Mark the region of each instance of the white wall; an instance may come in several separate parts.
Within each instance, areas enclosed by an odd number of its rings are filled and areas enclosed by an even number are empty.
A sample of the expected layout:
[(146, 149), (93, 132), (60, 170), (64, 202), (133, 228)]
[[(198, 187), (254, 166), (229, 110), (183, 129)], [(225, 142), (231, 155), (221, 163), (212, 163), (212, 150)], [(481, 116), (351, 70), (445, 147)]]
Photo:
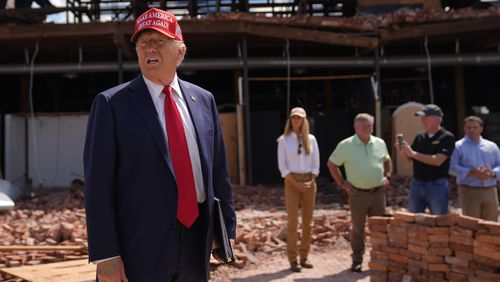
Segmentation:
[(25, 125), (24, 117), (12, 115), (5, 115), (5, 160), (4, 177), (13, 184), (18, 187), (24, 187), (25, 162), (25, 149), (24, 145), (25, 135)]
[[(36, 115), (33, 123), (30, 117), (28, 121), (28, 158), (29, 168), (28, 177), (32, 179), (32, 187), (43, 187), (47, 188), (60, 187), (68, 187), (73, 179), (83, 179), (83, 165), (82, 161), (84, 140), (88, 114), (73, 114), (71, 115)], [(6, 115), (6, 140), (6, 149), (6, 179), (21, 187), (25, 186), (23, 176), (25, 172), (25, 125), (23, 116)]]

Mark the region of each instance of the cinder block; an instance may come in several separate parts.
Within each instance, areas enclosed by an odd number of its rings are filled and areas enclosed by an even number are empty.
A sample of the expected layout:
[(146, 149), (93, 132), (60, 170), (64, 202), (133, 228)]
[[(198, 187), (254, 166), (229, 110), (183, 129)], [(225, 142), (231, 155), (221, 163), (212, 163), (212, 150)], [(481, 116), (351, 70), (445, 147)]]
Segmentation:
[(425, 255), (424, 257), (423, 255), (423, 260), (427, 262), (428, 263), (432, 263), (436, 264), (437, 263), (443, 263), (444, 261), (444, 256), (436, 255)]
[(390, 253), (389, 255), (389, 259), (393, 261), (400, 262), (407, 264), (409, 259), (408, 257), (403, 255)]
[(479, 232), (477, 232), (476, 235), (476, 240), (480, 242), (490, 243), (493, 244), (500, 245), (500, 235), (494, 235), (486, 234)]
[(376, 251), (372, 250), (370, 253), (370, 260), (373, 261), (375, 259), (379, 259), (388, 260), (388, 256), (389, 257), (387, 252), (380, 251)]
[(484, 221), (480, 221), (480, 225), (488, 230), (490, 234), (495, 235), (500, 235), (500, 222)]
[(475, 261), (485, 265), (488, 265), (496, 268), (500, 268), (500, 260), (497, 260), (482, 256), (477, 255), (473, 255), (471, 261)]
[(452, 250), (449, 248), (448, 247), (444, 248), (434, 248), (430, 247), (428, 251), (428, 254), (433, 255), (444, 256), (448, 256), (452, 254)]
[(444, 272), (448, 272), (449, 270), (449, 265), (445, 263), (436, 264), (432, 263), (429, 263), (428, 268), (429, 271)]
[(425, 230), (427, 234), (432, 235), (444, 234), (449, 235), (450, 233), (450, 228), (448, 227), (426, 227)]
[(457, 217), (457, 225), (459, 226), (473, 230), (479, 230), (482, 228), (480, 224), (479, 225), (480, 219), (468, 216), (462, 215), (461, 215)]
[(454, 255), (455, 257), (460, 258), (464, 260), (471, 261), (473, 259), (473, 255), (472, 253), (468, 253), (459, 251), (454, 251)]
[(494, 273), (480, 270), (476, 270), (475, 273), (477, 277), (485, 279), (489, 279), (491, 281), (500, 281), (500, 273)]
[(446, 256), (445, 258), (445, 262), (451, 265), (456, 265), (460, 266), (469, 267), (470, 260), (461, 258), (460, 257), (450, 256)]
[(459, 273), (467, 275), (474, 275), (474, 271), (471, 267), (467, 267), (456, 265), (451, 265), (450, 267), (452, 272)]
[(415, 222), (415, 215), (414, 213), (404, 212), (396, 212), (395, 214), (394, 212), (394, 217), (395, 221), (401, 221), (411, 223)]
[(387, 225), (389, 223), (390, 219), (389, 217), (379, 216), (372, 216), (368, 218), (368, 224), (371, 225)]
[(456, 219), (457, 221), (458, 214), (451, 214), (451, 213), (446, 215), (440, 216), (436, 219), (436, 222), (437, 226), (452, 226), (456, 224)]
[(473, 248), (475, 248), (471, 245), (466, 245), (453, 242), (450, 242), (450, 245), (451, 249), (455, 251), (455, 252), (459, 251), (458, 252), (468, 253), (472, 254), (473, 252)]
[(442, 242), (446, 242), (447, 244), (450, 240), (450, 237), (448, 233), (447, 234), (443, 234), (431, 235), (428, 236), (428, 241), (431, 243)]
[(411, 244), (422, 247), (427, 248), (431, 245), (430, 244), (427, 240), (420, 240), (412, 238), (409, 238), (408, 243)]
[[(397, 266), (391, 265), (391, 261), (390, 260), (388, 268), (389, 274), (390, 275), (394, 273), (394, 274), (398, 274), (402, 275), (406, 274), (407, 270), (407, 266), (404, 268), (399, 267)], [(392, 263), (394, 263), (393, 261)]]
[(449, 243), (450, 242), (431, 242), (430, 245), (431, 248), (450, 248)]
[(411, 252), (417, 253), (418, 254), (427, 255), (428, 253), (428, 251), (426, 247), (424, 247), (412, 244), (409, 244), (408, 246), (408, 250)]
[(500, 245), (490, 244), (491, 243), (480, 242), (476, 241), (474, 245), (473, 254), (476, 255), (485, 257), (490, 258), (496, 260), (500, 260)]
[(469, 246), (473, 246), (474, 244), (474, 239), (470, 237), (463, 237), (459, 235), (452, 233), (450, 236), (450, 242), (460, 244)]
[(422, 269), (427, 269), (428, 267), (428, 263), (422, 260), (421, 261), (417, 260), (409, 259), (408, 261), (408, 265), (409, 269), (410, 267)]
[(451, 272), (447, 272), (446, 275), (446, 279), (451, 282), (467, 282), (467, 275), (459, 273)]
[[(395, 271), (397, 272), (401, 270), (404, 270), (404, 273), (406, 273), (408, 268), (408, 264), (407, 263), (399, 262), (391, 260), (389, 260), (388, 265), (389, 272), (390, 271)], [(397, 270), (394, 270), (395, 269)]]
[(383, 264), (377, 263), (370, 261), (368, 264), (369, 268), (373, 271), (387, 272), (388, 268), (387, 269), (387, 264)]
[(415, 218), (415, 222), (418, 224), (423, 226), (434, 227), (438, 224), (436, 224), (436, 218), (439, 216), (426, 214), (420, 213), (422, 214), (416, 214)]
[(497, 271), (496, 270), (497, 268), (492, 266), (483, 264), (472, 260), (470, 264), (472, 269), (477, 272), (478, 270), (481, 271), (489, 272), (493, 273)]

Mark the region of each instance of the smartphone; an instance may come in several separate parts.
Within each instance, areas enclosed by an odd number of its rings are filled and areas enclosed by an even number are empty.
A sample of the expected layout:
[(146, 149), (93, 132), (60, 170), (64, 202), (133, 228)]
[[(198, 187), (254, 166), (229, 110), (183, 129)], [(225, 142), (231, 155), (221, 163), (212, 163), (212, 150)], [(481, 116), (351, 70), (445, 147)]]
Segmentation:
[(399, 146), (401, 148), (403, 143), (404, 137), (405, 136), (401, 133), (397, 133), (399, 134), (396, 134), (396, 138)]

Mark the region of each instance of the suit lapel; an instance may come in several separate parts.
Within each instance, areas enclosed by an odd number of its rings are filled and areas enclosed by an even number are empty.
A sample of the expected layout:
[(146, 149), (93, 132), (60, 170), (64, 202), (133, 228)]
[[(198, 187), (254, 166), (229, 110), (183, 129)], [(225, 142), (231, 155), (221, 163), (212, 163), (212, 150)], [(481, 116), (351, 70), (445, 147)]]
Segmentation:
[(167, 164), (173, 176), (173, 166), (169, 157), (163, 130), (157, 112), (150, 95), (147, 87), (141, 75), (139, 75), (130, 83), (129, 87), (131, 94), (129, 97), (132, 104), (134, 106), (154, 140), (156, 145)]

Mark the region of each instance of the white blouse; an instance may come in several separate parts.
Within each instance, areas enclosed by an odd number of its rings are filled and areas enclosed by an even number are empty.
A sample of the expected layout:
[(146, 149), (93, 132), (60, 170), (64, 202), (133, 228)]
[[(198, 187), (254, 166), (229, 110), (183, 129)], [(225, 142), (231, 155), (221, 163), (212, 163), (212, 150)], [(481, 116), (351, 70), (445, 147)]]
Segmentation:
[(319, 149), (315, 137), (311, 134), (309, 134), (311, 149), (309, 155), (305, 155), (305, 149), (301, 147), (300, 154), (298, 154), (299, 148), (299, 144), (296, 132), (289, 133), (291, 134), (281, 136), (278, 140), (278, 166), (282, 177), (284, 178), (291, 173), (313, 173), (316, 177), (319, 173)]

